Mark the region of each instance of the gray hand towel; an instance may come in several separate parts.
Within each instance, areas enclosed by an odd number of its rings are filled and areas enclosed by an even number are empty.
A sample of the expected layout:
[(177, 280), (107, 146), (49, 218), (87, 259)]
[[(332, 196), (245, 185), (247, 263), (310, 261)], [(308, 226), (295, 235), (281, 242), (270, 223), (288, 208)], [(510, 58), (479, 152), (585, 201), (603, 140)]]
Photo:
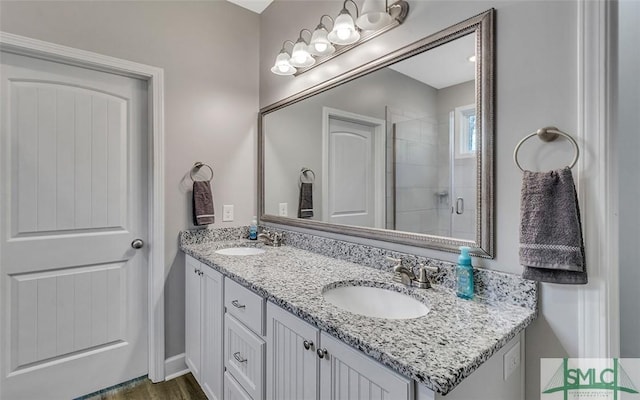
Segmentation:
[(214, 207), (213, 198), (209, 181), (194, 181), (193, 186), (193, 223), (197, 226), (205, 225), (214, 223)]
[(570, 168), (547, 172), (524, 172), (521, 195), (520, 255), (520, 263), (524, 266), (523, 278), (540, 281), (567, 284), (587, 284), (587, 278), (579, 207), (573, 179)]
[(300, 186), (299, 201), (298, 214), (298, 218), (310, 218), (314, 216), (313, 209), (313, 201), (312, 199), (313, 183), (303, 182)]

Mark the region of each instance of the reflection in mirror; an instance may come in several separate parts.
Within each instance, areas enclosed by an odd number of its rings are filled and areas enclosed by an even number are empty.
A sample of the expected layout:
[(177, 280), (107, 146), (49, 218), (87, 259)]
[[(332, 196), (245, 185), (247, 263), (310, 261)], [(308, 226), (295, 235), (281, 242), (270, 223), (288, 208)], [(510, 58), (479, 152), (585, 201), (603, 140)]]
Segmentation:
[[(262, 220), (339, 232), (344, 231), (362, 236), (405, 243), (424, 242), (424, 246), (453, 251), (460, 243), (478, 248), (476, 255), (491, 256), (491, 221), (492, 193), (491, 152), (483, 143), (491, 143), (492, 104), (490, 77), (480, 75), (483, 69), (475, 64), (482, 54), (481, 42), (488, 46), (484, 51), (491, 56), (483, 65), (490, 68), (493, 56), (490, 42), (476, 26), (465, 27), (463, 22), (453, 34), (422, 50), (413, 52), (411, 57), (396, 56), (397, 63), (387, 62), (384, 67), (301, 99), (262, 111), (260, 135), (262, 163), (261, 204)], [(483, 91), (489, 101), (483, 104)]]

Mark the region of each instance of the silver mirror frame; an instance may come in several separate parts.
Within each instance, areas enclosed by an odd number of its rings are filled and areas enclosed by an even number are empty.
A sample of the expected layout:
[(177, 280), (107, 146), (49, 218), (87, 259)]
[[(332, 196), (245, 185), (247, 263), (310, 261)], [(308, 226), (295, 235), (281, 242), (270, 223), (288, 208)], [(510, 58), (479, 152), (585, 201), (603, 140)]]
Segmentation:
[[(458, 246), (470, 246), (475, 257), (494, 258), (494, 171), (495, 83), (494, 71), (495, 65), (495, 9), (490, 9), (478, 15), (456, 24), (379, 58), (261, 109), (258, 120), (258, 214), (261, 223), (271, 223), (309, 229), (419, 247), (458, 253)], [(263, 118), (270, 113), (395, 63), (446, 43), (471, 33), (476, 33), (476, 112), (482, 130), (477, 142), (477, 196), (476, 235), (476, 239), (472, 241), (429, 235), (375, 228), (368, 228), (346, 225), (331, 224), (326, 222), (277, 216), (265, 214), (264, 193), (265, 195), (264, 160), (265, 139), (263, 129)]]

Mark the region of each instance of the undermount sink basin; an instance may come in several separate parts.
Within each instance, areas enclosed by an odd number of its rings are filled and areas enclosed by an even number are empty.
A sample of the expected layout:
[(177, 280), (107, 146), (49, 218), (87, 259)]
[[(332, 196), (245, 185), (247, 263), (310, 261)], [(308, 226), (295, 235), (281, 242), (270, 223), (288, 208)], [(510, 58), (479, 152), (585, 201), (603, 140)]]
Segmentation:
[(429, 311), (429, 307), (420, 301), (402, 293), (382, 288), (365, 286), (340, 286), (325, 291), (323, 294), (324, 299), (330, 303), (342, 309), (355, 314), (359, 314), (364, 316), (391, 319), (406, 319), (417, 318), (426, 315)]
[(244, 256), (257, 255), (265, 253), (264, 249), (252, 247), (233, 247), (229, 248), (225, 248), (221, 249), (215, 251), (215, 253), (223, 255), (238, 256)]

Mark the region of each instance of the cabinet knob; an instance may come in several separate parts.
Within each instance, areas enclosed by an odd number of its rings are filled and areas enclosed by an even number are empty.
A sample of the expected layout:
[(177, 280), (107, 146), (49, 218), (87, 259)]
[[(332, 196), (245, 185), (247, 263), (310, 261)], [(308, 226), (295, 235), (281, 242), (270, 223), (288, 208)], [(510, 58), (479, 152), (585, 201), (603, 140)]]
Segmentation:
[(247, 362), (247, 359), (242, 357), (240, 353), (241, 352), (236, 352), (232, 354), (234, 355), (233, 356), (238, 362), (242, 363)]
[(319, 358), (321, 358), (321, 359), (328, 355), (328, 353), (326, 349), (325, 348), (321, 349), (319, 347), (316, 352)]
[(241, 309), (247, 307), (244, 305), (239, 303), (238, 300), (234, 300), (230, 303), (235, 307)]
[(313, 341), (310, 341), (304, 340), (303, 345), (306, 350), (309, 350), (314, 345)]

